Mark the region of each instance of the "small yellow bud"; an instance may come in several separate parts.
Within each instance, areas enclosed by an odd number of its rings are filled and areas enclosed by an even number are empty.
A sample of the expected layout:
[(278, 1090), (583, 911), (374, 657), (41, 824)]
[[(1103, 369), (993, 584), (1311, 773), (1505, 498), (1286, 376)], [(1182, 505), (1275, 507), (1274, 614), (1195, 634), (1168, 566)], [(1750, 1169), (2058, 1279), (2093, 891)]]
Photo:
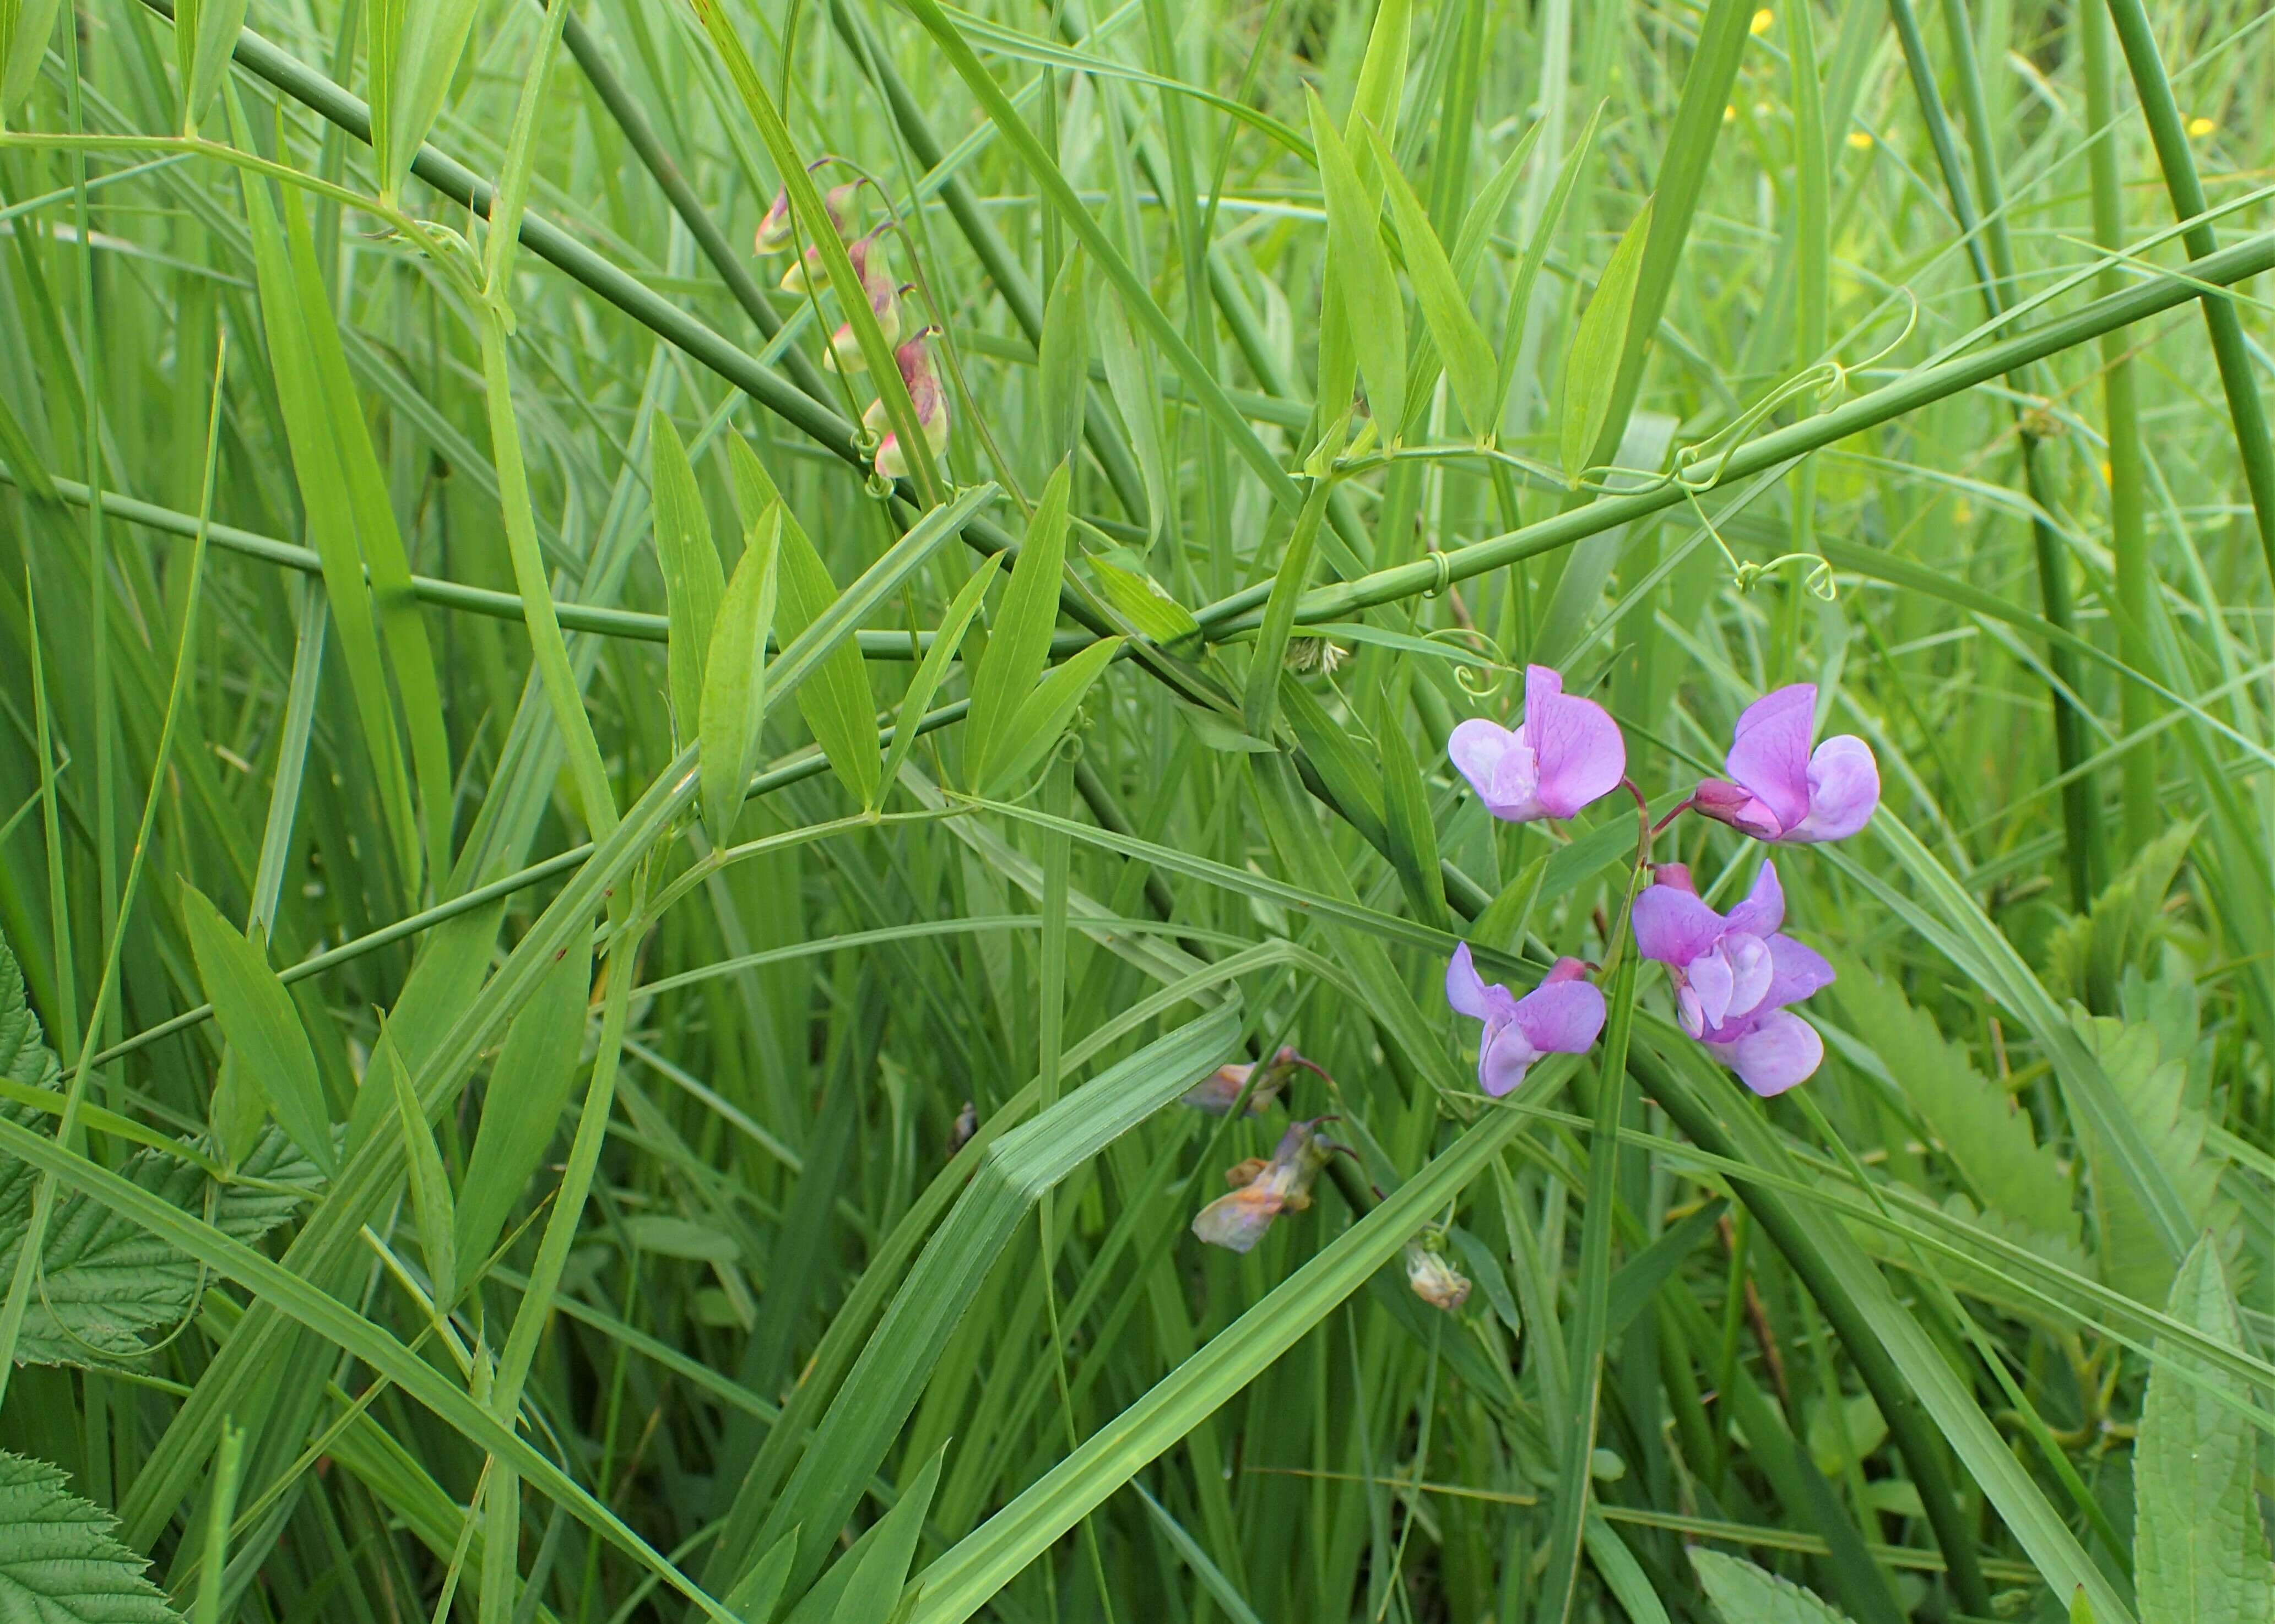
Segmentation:
[(2209, 117), (2198, 116), (2189, 120), (2187, 128), (2188, 134), (2193, 139), (2202, 139), (2213, 133), (2218, 128), (2216, 122)]
[(1757, 36), (1765, 34), (1775, 25), (1775, 14), (1772, 9), (1764, 6), (1754, 13), (1750, 23), (1750, 33)]
[(1869, 150), (1875, 145), (1874, 139), (1870, 133), (1861, 130), (1852, 130), (1846, 135), (1846, 143), (1850, 147), (1858, 151)]
[(1722, 120), (1727, 124), (1735, 121), (1736, 115), (1735, 105), (1726, 104)]
[(2104, 459), (2099, 463), (2100, 472), (2105, 483), (2113, 481), (2113, 474), (2112, 465), (2109, 460)]

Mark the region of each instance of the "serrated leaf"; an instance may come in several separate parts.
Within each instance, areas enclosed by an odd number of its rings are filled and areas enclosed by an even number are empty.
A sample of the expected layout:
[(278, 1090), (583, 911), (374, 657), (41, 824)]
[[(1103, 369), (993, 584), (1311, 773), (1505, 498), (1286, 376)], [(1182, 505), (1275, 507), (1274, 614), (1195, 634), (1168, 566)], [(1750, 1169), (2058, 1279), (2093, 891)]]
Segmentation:
[(115, 1537), (116, 1519), (99, 1507), (68, 1492), (63, 1470), (47, 1462), (0, 1450), (0, 1620), (17, 1624), (177, 1624), (178, 1617), (145, 1572), (148, 1562)]
[(32, 1087), (51, 1088), (61, 1079), (59, 1059), (47, 1044), (39, 1019), (28, 1004), (20, 967), (7, 940), (0, 937), (0, 1077)]
[(1981, 1204), (2044, 1235), (2075, 1239), (2080, 1228), (2068, 1176), (2053, 1150), (2037, 1144), (2030, 1120), (2005, 1091), (1976, 1069), (1963, 1047), (1946, 1040), (1931, 1018), (1911, 1006), (1900, 989), (1850, 960), (1838, 959), (1834, 992), (1856, 1035), (1878, 1055), (1890, 1077), (1919, 1114)]
[[(1379, 202), (1362, 180), (1353, 158), (1316, 94), (1305, 87), (1327, 213), (1330, 256), (1326, 297), (1339, 302), (1374, 417), (1387, 442), (1397, 437), (1404, 424), (1407, 346), (1403, 303), (1389, 255), (1379, 231)], [(1323, 402), (1332, 414), (1337, 404)]]
[[(2219, 1185), (2226, 1161), (2206, 1151), (2207, 1120), (2186, 1100), (2187, 1073), (2182, 1061), (2162, 1059), (2156, 1029), (2146, 1023), (2135, 1023), (2074, 1013), (2075, 1034), (2105, 1075), (2158, 1167), (2174, 1190), (2194, 1223), (2225, 1236), (2234, 1219), (2233, 1206), (2220, 1197)], [(2132, 1184), (2115, 1170), (2100, 1135), (2081, 1124), (2095, 1200), (2099, 1260), (2104, 1281), (2143, 1303), (2162, 1301), (2175, 1277), (2174, 1265), (2154, 1236)]]
[(994, 761), (1011, 746), (1011, 725), (1032, 695), (1047, 661), (1051, 635), (1057, 616), (1067, 528), (1069, 470), (1062, 462), (1048, 480), (1031, 517), (985, 651), (971, 682), (971, 707), (965, 725), (965, 774), (976, 790), (995, 781)]
[[(865, 662), (850, 636), (823, 656), (798, 691), (799, 707), (820, 747), (843, 785), (864, 807), (875, 804), (880, 769), (874, 700)], [(777, 561), (775, 618), (780, 641), (786, 648), (835, 601), (839, 591), (825, 563), (755, 453), (738, 434), (728, 440), (737, 504), (745, 528), (755, 526), (771, 505), (781, 503), (782, 519)]]
[(457, 1200), (456, 1246), (460, 1257), (475, 1260), (488, 1255), (556, 1129), (584, 1044), (591, 975), (589, 950), (573, 949), (548, 972), (512, 1022), (491, 1074), (475, 1142)]
[(1689, 1554), (1708, 1596), (1726, 1624), (1850, 1624), (1847, 1618), (1806, 1590), (1774, 1575), (1745, 1560), (1695, 1546)]
[(1649, 235), (1652, 205), (1647, 200), (1619, 242), (1581, 319), (1565, 362), (1559, 436), (1561, 465), (1568, 484), (1576, 488), (1591, 450), (1604, 430), (1628, 334), (1645, 244)]
[(777, 503), (770, 507), (753, 531), (722, 598), (712, 632), (700, 700), (701, 810), (714, 847), (726, 847), (741, 809), (760, 748), (767, 704), (767, 641), (775, 610), (783, 509)]
[(2097, 1015), (2114, 1015), (2119, 1009), (2119, 988), (2127, 968), (2144, 963), (2146, 952), (2158, 937), (2165, 898), (2200, 824), (2192, 820), (2174, 827), (2143, 848), (2094, 901), (2084, 917), (2067, 919), (2048, 940), (2048, 986), (2058, 995), (2077, 999)]
[(260, 948), (227, 922), (203, 893), (186, 884), (182, 888), (182, 910), (199, 975), (239, 1066), (260, 1089), (278, 1124), (329, 1175), (336, 1166), (330, 1120), (314, 1054), (291, 997)]
[[(2135, 1453), (2135, 1578), (2143, 1624), (2218, 1624), (2275, 1617), (2275, 1583), (2252, 1480), (2257, 1436), (2221, 1398), (2248, 1403), (2249, 1393), (2234, 1377), (2162, 1337), (2149, 1381)], [(2241, 1326), (2212, 1241), (2200, 1240), (2177, 1274), (2167, 1311), (2172, 1317), (2230, 1348), (2243, 1348)]]
[(1002, 554), (989, 555), (959, 591), (949, 608), (906, 691), (887, 753), (881, 782), (888, 787), (897, 780), (901, 767), (914, 745), (918, 728), (976, 616), (986, 589), (1001, 569)]
[[(58, 1191), (42, 1250), (42, 1289), (29, 1300), (14, 1356), (19, 1364), (86, 1364), (91, 1358), (131, 1359), (144, 1352), (144, 1333), (171, 1329), (192, 1311), (201, 1273), (191, 1258), (75, 1191)], [(261, 1132), (236, 1170), (238, 1181), (222, 1184), (215, 1194), (212, 1221), (223, 1233), (251, 1243), (291, 1217), (303, 1204), (293, 1191), (314, 1192), (323, 1182), (314, 1164), (272, 1125)], [(204, 1216), (209, 1176), (192, 1161), (146, 1146), (119, 1167), (120, 1175), (188, 1212)], [(0, 1153), (0, 1279), (12, 1273), (27, 1231), (37, 1174), (16, 1158)], [(49, 1115), (33, 1106), (0, 1101), (0, 1116), (34, 1133), (51, 1132)]]
[(669, 632), (667, 643), (668, 681), (675, 725), (681, 737), (692, 736), (698, 726), (707, 652), (725, 584), (723, 570), (697, 481), (677, 430), (669, 418), (659, 412), (654, 417), (651, 441), (651, 487), (654, 543), (666, 592)]
[(1492, 346), (1473, 314), (1455, 268), (1432, 225), (1424, 204), (1398, 169), (1387, 142), (1369, 126), (1362, 126), (1373, 153), (1398, 229), (1410, 282), (1455, 397), (1473, 434), (1482, 438), (1493, 431), (1498, 421), (1497, 378)]
[(995, 795), (1020, 783), (1057, 743), (1085, 694), (1112, 661), (1125, 639), (1112, 636), (1088, 646), (1055, 668), (1038, 684), (1010, 723), (991, 767), (985, 794)]

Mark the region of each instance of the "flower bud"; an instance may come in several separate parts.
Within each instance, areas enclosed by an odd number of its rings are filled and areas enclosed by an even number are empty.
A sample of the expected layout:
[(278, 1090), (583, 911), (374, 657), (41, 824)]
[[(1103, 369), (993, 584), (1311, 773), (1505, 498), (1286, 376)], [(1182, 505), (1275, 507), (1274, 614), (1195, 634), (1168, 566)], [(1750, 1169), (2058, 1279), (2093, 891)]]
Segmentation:
[(1192, 1232), (1204, 1242), (1241, 1253), (1250, 1251), (1281, 1212), (1308, 1209), (1311, 1185), (1337, 1147), (1316, 1129), (1320, 1119), (1294, 1123), (1286, 1130), (1268, 1162), (1244, 1162), (1228, 1171), (1227, 1179), (1241, 1185), (1230, 1193), (1210, 1203), (1193, 1220)]
[(1410, 1287), (1418, 1297), (1441, 1311), (1452, 1311), (1462, 1306), (1471, 1289), (1471, 1281), (1451, 1266), (1443, 1255), (1417, 1237), (1407, 1243), (1403, 1258)]

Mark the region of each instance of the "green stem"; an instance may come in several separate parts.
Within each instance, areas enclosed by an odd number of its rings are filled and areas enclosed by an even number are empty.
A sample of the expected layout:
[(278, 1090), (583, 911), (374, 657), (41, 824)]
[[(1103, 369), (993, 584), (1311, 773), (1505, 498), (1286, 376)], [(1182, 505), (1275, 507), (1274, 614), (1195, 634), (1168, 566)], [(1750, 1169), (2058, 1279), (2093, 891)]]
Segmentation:
[[(2108, 4), (2177, 218), (2191, 222), (2182, 238), (2190, 258), (2201, 258), (2216, 251), (2216, 234), (2210, 222), (2196, 219), (2207, 212), (2208, 205), (2151, 26), (2141, 0), (2108, 0)], [(2225, 297), (2205, 296), (2203, 312), (2234, 431), (2267, 570), (2275, 579), (2275, 443), (2253, 374), (2250, 349), (2233, 303)]]
[[(2119, 658), (2135, 669), (2149, 670), (2152, 658), (2150, 632), (2154, 581), (2144, 512), (2144, 469), (2135, 375), (2128, 336), (2113, 331), (2101, 337), (2111, 511), (2111, 548), (2114, 556)], [(2076, 11), (2082, 38), (2090, 139), (2087, 151), (2096, 242), (2112, 253), (2124, 245), (2124, 201), (2115, 117), (2115, 71), (2107, 12), (2090, 0)], [(2121, 767), (2125, 849), (2139, 850), (2160, 831), (2155, 741), (2146, 738), (2126, 753)], [(2150, 694), (2135, 683), (2120, 689), (2120, 715), (2125, 733), (2136, 735), (2153, 723), (2159, 711)], [(2112, 263), (2099, 279), (2105, 294), (2120, 288), (2124, 273)]]

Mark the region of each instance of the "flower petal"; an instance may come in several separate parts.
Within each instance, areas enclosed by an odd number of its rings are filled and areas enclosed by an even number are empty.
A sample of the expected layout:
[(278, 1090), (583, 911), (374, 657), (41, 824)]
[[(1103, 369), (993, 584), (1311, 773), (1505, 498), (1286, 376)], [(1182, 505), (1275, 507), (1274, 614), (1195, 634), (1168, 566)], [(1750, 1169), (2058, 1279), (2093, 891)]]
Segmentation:
[(1734, 780), (1772, 809), (1782, 828), (1791, 829), (1809, 813), (1809, 753), (1817, 691), (1815, 684), (1803, 683), (1781, 688), (1750, 705), (1741, 715), (1725, 766)]
[(1863, 828), (1876, 809), (1881, 789), (1876, 759), (1868, 744), (1856, 736), (1843, 735), (1826, 739), (1811, 756), (1807, 775), (1810, 807), (1808, 815), (1784, 837), (1795, 842), (1843, 839)]
[(1448, 738), (1448, 755), (1493, 815), (1505, 820), (1525, 821), (1544, 815), (1537, 797), (1538, 775), (1535, 753), (1522, 736), (1485, 718), (1471, 718), (1457, 725)]
[(1478, 1072), (1480, 1085), (1487, 1094), (1497, 1097), (1510, 1093), (1520, 1084), (1532, 1062), (1539, 1058), (1540, 1051), (1532, 1046), (1521, 1026), (1513, 1022), (1488, 1025), (1479, 1054)]
[(1705, 1024), (1709, 1029), (1722, 1026), (1730, 1010), (1735, 978), (1727, 956), (1718, 948), (1694, 959), (1684, 969), (1685, 978), (1697, 998)]
[(1742, 786), (1715, 778), (1702, 781), (1691, 798), (1691, 808), (1703, 816), (1723, 822), (1756, 839), (1774, 840), (1783, 833), (1783, 826), (1773, 809)]
[(1779, 1094), (1811, 1076), (1823, 1061), (1823, 1039), (1809, 1023), (1789, 1012), (1779, 1011), (1769, 1016), (1733, 1044), (1712, 1046), (1751, 1091), (1765, 1098)]
[(1755, 1008), (1761, 1010), (1776, 1009), (1803, 1001), (1836, 979), (1833, 967), (1822, 956), (1792, 937), (1781, 933), (1770, 938), (1766, 944), (1771, 956), (1772, 972), (1768, 987)]
[(1765, 940), (1775, 933), (1782, 924), (1785, 910), (1784, 895), (1772, 861), (1765, 861), (1746, 899), (1732, 909), (1727, 917), (1727, 929), (1735, 932), (1742, 932)]
[(1466, 942), (1458, 943), (1452, 956), (1446, 978), (1446, 993), (1449, 1006), (1461, 1014), (1482, 1020), (1491, 1020), (1495, 1011), (1487, 995), (1487, 986), (1475, 968), (1470, 948)]
[(1567, 819), (1617, 787), (1626, 770), (1624, 739), (1610, 714), (1592, 699), (1562, 694), (1561, 676), (1549, 667), (1533, 666), (1527, 668), (1524, 738), (1533, 751), (1537, 765), (1538, 801), (1552, 818)]
[(1637, 949), (1646, 957), (1669, 965), (1684, 966), (1710, 951), (1724, 928), (1722, 918), (1693, 892), (1659, 882), (1645, 888), (1637, 898), (1633, 908), (1633, 923)]
[(1749, 1014), (1758, 1008), (1773, 979), (1773, 956), (1761, 938), (1735, 930), (1725, 934), (1721, 954), (1731, 968), (1732, 984), (1727, 1019)]
[(1252, 1249), (1286, 1205), (1283, 1196), (1266, 1186), (1255, 1185), (1223, 1196), (1206, 1205), (1192, 1221), (1191, 1230), (1201, 1241), (1244, 1254)]
[(1606, 1020), (1606, 1002), (1600, 989), (1585, 980), (1568, 980), (1544, 984), (1516, 1002), (1515, 1023), (1531, 1048), (1542, 1053), (1583, 1054), (1594, 1044)]

